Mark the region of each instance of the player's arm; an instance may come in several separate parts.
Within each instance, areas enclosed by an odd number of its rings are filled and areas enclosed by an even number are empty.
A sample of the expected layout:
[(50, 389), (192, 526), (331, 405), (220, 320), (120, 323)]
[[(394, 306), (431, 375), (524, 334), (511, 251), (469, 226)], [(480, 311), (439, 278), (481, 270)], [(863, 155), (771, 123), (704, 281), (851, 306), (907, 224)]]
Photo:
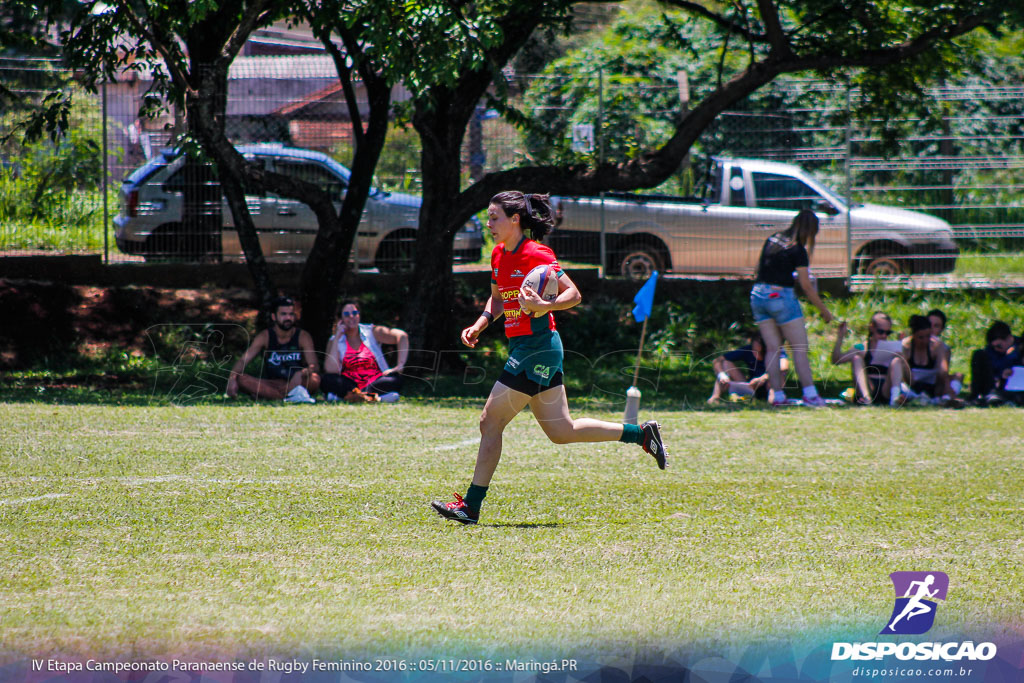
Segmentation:
[(242, 374), (245, 367), (262, 352), (268, 343), (269, 335), (267, 330), (263, 330), (257, 334), (253, 341), (245, 352), (234, 365), (231, 370), (228, 382), (228, 393), (232, 393), (232, 389), (237, 390), (238, 375)]
[(405, 331), (398, 328), (390, 328), (382, 326), (375, 326), (373, 329), (374, 335), (378, 342), (397, 346), (398, 356), (395, 366), (384, 372), (384, 375), (400, 373), (404, 370), (409, 354), (409, 339), (408, 335)]
[(484, 310), (473, 324), (462, 331), (461, 338), (462, 343), (468, 347), (473, 348), (476, 346), (479, 335), (490, 323), (494, 319), (499, 318), (503, 313), (503, 305), (500, 292), (496, 283), (492, 283), (490, 297), (485, 305)]
[(546, 301), (541, 298), (538, 293), (531, 288), (526, 286), (520, 288), (520, 305), (532, 314), (541, 314), (561, 310), (566, 310), (575, 306), (581, 302), (581, 294), (576, 286), (564, 271), (559, 271), (557, 278), (559, 293), (553, 301)]
[(306, 330), (301, 330), (299, 334), (299, 347), (302, 352), (305, 365), (311, 373), (315, 373), (319, 372), (319, 364), (317, 359), (313, 342), (311, 335)]

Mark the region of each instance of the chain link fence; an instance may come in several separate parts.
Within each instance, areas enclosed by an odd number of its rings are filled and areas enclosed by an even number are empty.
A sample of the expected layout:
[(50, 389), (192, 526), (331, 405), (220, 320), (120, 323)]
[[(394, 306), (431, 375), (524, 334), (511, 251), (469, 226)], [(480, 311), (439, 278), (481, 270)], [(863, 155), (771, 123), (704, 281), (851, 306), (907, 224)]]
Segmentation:
[[(647, 192), (558, 198), (560, 224), (550, 240), (563, 261), (603, 265), (605, 274), (643, 277), (652, 269), (692, 276), (751, 278), (765, 237), (787, 225), (799, 208), (815, 209), (822, 223), (811, 267), (818, 276), (847, 276), (855, 288), (877, 281), (902, 287), (972, 287), (1024, 281), (1024, 87), (938, 87), (927, 92), (941, 116), (881, 122), (860, 115), (859, 93), (819, 81), (791, 79), (779, 82), (717, 118), (665, 184)], [(184, 128), (182, 113), (167, 105), (154, 117), (139, 117), (139, 107), (150, 83), (142, 72), (89, 94), (53, 61), (0, 59), (0, 84), (7, 104), (0, 119), (0, 249), (5, 254), (103, 253), (108, 263), (174, 258), (239, 260), (242, 256), (226, 205), (217, 201), (216, 177), (191, 174), (172, 148)], [(685, 73), (669, 82), (596, 70), (584, 75), (537, 76), (505, 72), (513, 106), (535, 122), (526, 128), (513, 125), (514, 116), (481, 103), (467, 133), (462, 158), (466, 184), (488, 172), (528, 163), (593, 163), (628, 160), (671, 136), (673, 118), (690, 103)], [(249, 158), (314, 182), (342, 197), (352, 152), (352, 126), (331, 58), (300, 54), (286, 57), (242, 57), (231, 67), (227, 132)], [(408, 263), (421, 187), (418, 137), (409, 126), (392, 126), (376, 177), (383, 192), (368, 207), (352, 258), (359, 267), (396, 269)], [(253, 192), (247, 197), (268, 260), (301, 262), (311, 245), (317, 226), (308, 208), (281, 197)], [(67, 135), (59, 140), (22, 144), (21, 121), (55, 89), (74, 94)], [(195, 250), (178, 238), (190, 186), (209, 182), (202, 209), (220, 226), (218, 244)], [(481, 263), (483, 232), (471, 224), (455, 240), (459, 260)], [(408, 100), (408, 92), (396, 87), (394, 101)]]

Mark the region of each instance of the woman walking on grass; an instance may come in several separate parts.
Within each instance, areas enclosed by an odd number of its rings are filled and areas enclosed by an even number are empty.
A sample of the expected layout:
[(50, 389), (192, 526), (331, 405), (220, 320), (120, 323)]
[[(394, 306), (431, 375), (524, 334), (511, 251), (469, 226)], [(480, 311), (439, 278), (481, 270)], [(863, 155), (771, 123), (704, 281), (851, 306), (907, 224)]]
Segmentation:
[[(484, 310), (475, 322), (461, 333), (461, 341), (470, 348), (475, 347), (481, 332), (496, 318), (503, 315), (505, 332), (509, 339), (509, 357), (485, 404), (480, 420), (481, 435), (473, 478), (464, 499), (456, 492), (454, 502), (432, 502), (433, 509), (443, 517), (466, 524), (477, 524), (481, 505), (502, 454), (503, 430), (527, 404), (546, 435), (554, 443), (621, 441), (639, 445), (655, 458), (659, 468), (665, 469), (667, 457), (657, 421), (649, 421), (640, 426), (607, 422), (587, 418), (573, 419), (569, 413), (562, 372), (563, 350), (552, 312), (571, 308), (580, 302), (581, 296), (576, 286), (560, 268), (552, 250), (539, 242), (555, 224), (548, 196), (509, 191), (494, 195), (488, 207), (488, 227), (496, 244), (491, 256), (492, 277), (489, 298)], [(550, 265), (556, 273), (559, 293), (553, 301), (545, 301), (529, 286), (521, 286), (524, 276), (538, 265)]]
[(812, 211), (805, 209), (798, 213), (787, 230), (774, 234), (766, 240), (761, 252), (757, 270), (756, 282), (750, 296), (752, 312), (765, 343), (772, 405), (785, 405), (787, 400), (783, 390), (783, 378), (780, 366), (780, 352), (783, 336), (792, 349), (793, 361), (802, 388), (804, 404), (815, 408), (826, 405), (815, 388), (808, 356), (808, 343), (802, 310), (794, 291), (794, 273), (799, 281), (805, 296), (820, 312), (827, 324), (834, 318), (812, 284), (808, 275), (809, 254), (813, 249), (819, 226), (818, 218)]

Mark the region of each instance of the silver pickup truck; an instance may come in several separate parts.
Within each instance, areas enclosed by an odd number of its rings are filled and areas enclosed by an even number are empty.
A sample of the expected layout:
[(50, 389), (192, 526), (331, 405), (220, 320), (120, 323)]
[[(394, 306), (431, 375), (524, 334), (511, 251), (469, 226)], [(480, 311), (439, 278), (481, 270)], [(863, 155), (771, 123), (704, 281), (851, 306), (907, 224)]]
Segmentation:
[(819, 217), (820, 227), (811, 261), (812, 270), (817, 277), (843, 277), (849, 274), (885, 275), (952, 272), (959, 251), (948, 222), (920, 212), (869, 204), (848, 204), (840, 196), (795, 165), (751, 159), (714, 158), (709, 197), (703, 200), (651, 195), (607, 194), (603, 200), (598, 197), (555, 197), (554, 202), (560, 221), (547, 240), (561, 260), (601, 264), (601, 227), (603, 221), (607, 272), (644, 280), (651, 271), (753, 277), (763, 243), (769, 235), (788, 226), (798, 210), (811, 207)]

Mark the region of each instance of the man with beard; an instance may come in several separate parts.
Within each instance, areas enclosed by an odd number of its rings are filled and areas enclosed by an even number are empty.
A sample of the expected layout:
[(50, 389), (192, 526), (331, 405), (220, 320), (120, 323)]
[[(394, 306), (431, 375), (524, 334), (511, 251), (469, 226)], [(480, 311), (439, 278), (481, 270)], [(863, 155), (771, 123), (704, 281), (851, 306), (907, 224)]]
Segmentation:
[[(235, 363), (227, 384), (226, 395), (234, 399), (240, 389), (258, 399), (283, 400), (289, 403), (314, 403), (312, 396), (319, 389), (320, 379), (312, 338), (309, 333), (296, 326), (296, 317), (293, 299), (282, 297), (275, 300), (271, 316), (273, 323), (271, 327), (258, 333), (244, 355)], [(260, 377), (243, 373), (245, 367), (260, 354), (264, 360)]]

